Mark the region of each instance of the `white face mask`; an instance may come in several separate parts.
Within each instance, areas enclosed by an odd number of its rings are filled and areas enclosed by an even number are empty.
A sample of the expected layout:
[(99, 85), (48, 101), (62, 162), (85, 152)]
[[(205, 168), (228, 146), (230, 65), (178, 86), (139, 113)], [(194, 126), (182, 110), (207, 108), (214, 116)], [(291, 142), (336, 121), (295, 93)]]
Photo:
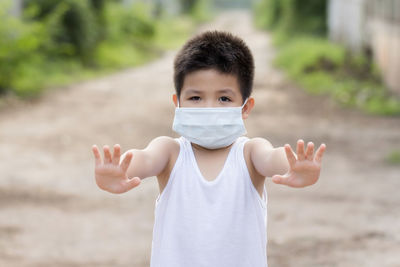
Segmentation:
[(187, 139), (191, 142), (209, 149), (215, 149), (225, 147), (230, 145), (239, 137), (247, 133), (242, 118), (242, 107), (247, 103), (247, 98), (245, 102), (241, 107), (195, 108), (185, 108), (177, 107), (175, 110), (175, 115), (173, 125), (173, 130)]

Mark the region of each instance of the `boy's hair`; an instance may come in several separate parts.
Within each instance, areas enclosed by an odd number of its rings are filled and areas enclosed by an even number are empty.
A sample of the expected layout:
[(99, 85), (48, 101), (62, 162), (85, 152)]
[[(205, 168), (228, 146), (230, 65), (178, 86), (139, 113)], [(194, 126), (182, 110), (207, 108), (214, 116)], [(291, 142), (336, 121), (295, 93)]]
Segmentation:
[(187, 41), (177, 55), (174, 62), (174, 81), (176, 93), (179, 99), (185, 76), (190, 73), (199, 70), (214, 69), (224, 74), (230, 74), (236, 76), (238, 80), (243, 101), (250, 96), (252, 90), (254, 73), (254, 61), (250, 50), (241, 38), (235, 36), (228, 32), (216, 31), (207, 31), (198, 35)]

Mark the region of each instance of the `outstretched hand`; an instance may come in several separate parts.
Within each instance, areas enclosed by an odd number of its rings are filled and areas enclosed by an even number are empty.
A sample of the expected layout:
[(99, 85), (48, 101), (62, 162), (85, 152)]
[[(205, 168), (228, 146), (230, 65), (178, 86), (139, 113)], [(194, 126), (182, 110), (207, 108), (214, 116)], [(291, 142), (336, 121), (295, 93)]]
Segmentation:
[(103, 146), (104, 156), (104, 162), (102, 161), (101, 156), (98, 149), (96, 145), (93, 145), (92, 149), (95, 159), (95, 179), (98, 186), (102, 189), (109, 192), (118, 194), (119, 193), (123, 193), (139, 185), (141, 181), (139, 177), (135, 177), (132, 179), (127, 178), (127, 170), (132, 159), (133, 155), (131, 152), (128, 152), (126, 156), (120, 164), (120, 147), (117, 143), (114, 147), (114, 155), (112, 155), (108, 146)]
[(290, 145), (286, 144), (284, 147), (289, 165), (289, 170), (286, 174), (282, 175), (275, 175), (272, 177), (272, 181), (278, 184), (282, 184), (293, 187), (304, 187), (316, 183), (319, 177), (320, 173), (323, 154), (326, 149), (326, 145), (324, 143), (319, 147), (314, 156), (314, 144), (311, 142), (308, 143), (306, 152), (304, 146), (304, 140), (298, 140), (297, 145), (297, 159)]

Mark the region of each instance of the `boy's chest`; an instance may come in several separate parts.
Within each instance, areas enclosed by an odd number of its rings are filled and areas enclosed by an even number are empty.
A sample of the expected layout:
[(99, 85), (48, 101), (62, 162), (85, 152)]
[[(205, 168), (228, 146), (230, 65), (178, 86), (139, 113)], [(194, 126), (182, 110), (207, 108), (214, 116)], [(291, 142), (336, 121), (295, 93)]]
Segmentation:
[[(219, 153), (214, 155), (207, 154), (203, 154), (199, 152), (194, 151), (195, 162), (199, 170), (202, 175), (202, 178), (208, 181), (212, 181), (216, 179), (220, 175), (223, 170), (225, 166), (229, 168), (229, 164), (230, 165), (240, 164), (236, 162), (227, 162), (229, 153), (229, 149), (223, 153)], [(250, 177), (254, 186), (258, 192), (260, 196), (262, 196), (264, 185), (265, 177), (260, 176), (255, 170), (251, 163), (250, 157), (249, 153), (245, 150), (243, 154), (244, 158), (244, 161), (249, 172)]]
[(216, 179), (222, 171), (226, 163), (227, 157), (229, 151), (225, 152), (227, 153), (219, 153), (215, 155), (205, 155), (201, 153), (198, 153), (194, 152), (195, 158), (195, 163), (196, 163), (199, 170), (203, 177), (202, 178), (208, 181), (212, 181)]

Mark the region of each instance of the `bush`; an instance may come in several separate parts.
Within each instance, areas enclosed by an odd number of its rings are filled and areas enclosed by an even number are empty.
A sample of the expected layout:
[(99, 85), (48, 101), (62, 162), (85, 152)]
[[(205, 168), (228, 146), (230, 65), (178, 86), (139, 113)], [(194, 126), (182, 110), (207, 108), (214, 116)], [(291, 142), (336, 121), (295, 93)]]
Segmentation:
[(261, 0), (255, 7), (255, 15), (256, 25), (257, 25), (265, 29), (277, 29), (288, 35), (309, 33), (322, 35), (326, 33), (327, 28), (326, 24), (327, 14), (327, 0)]
[(210, 19), (212, 15), (211, 16), (210, 0), (180, 0), (179, 3), (181, 8), (181, 12), (182, 14), (191, 16), (197, 23), (206, 21)]
[(7, 13), (8, 7), (4, 4), (0, 4), (0, 19), (2, 22), (0, 25), (0, 93), (4, 93), (8, 90), (13, 87), (13, 81), (17, 80), (22, 70), (27, 63), (33, 61), (40, 61), (41, 55), (37, 54), (39, 49), (42, 44), (44, 30), (43, 27), (40, 23), (26, 23), (11, 16)]
[(391, 164), (395, 164), (400, 165), (400, 150), (395, 150), (391, 152), (386, 156), (385, 160), (387, 160), (385, 161)]
[(46, 44), (48, 44), (45, 48), (48, 52), (54, 56), (78, 57), (84, 65), (89, 65), (93, 64), (93, 53), (94, 49), (100, 40), (100, 30), (99, 19), (96, 19), (96, 14), (94, 9), (89, 1), (75, 0), (52, 1), (50, 0), (29, 0), (26, 5), (29, 8), (36, 8), (38, 13), (33, 16), (33, 19), (44, 22), (47, 26), (50, 41)]
[(103, 69), (120, 69), (126, 67), (130, 67), (138, 65), (143, 63), (153, 58), (159, 54), (149, 52), (139, 48), (130, 44), (122, 43), (113, 43), (106, 41), (100, 44), (96, 50), (96, 60), (98, 68)]
[(193, 18), (196, 23), (199, 23), (207, 21), (213, 16), (211, 11), (210, 4), (210, 0), (197, 0), (190, 13), (191, 17)]
[(73, 81), (84, 79), (125, 67), (138, 65), (156, 57), (164, 50), (174, 48), (183, 43), (187, 39), (195, 24), (190, 16), (178, 17), (161, 17), (161, 13), (156, 21), (151, 17), (152, 6), (139, 3), (129, 6), (118, 4), (118, 1), (95, 0), (65, 0), (61, 1), (45, 0), (26, 0), (26, 7), (21, 18), (12, 17), (7, 11), (9, 7), (4, 1), (0, 1), (0, 68), (0, 94), (12, 93), (22, 97), (37, 97), (44, 88), (67, 84)]
[(256, 26), (274, 31), (274, 44), (279, 47), (278, 55), (275, 64), (286, 71), (290, 77), (296, 81), (310, 93), (324, 93), (329, 94), (339, 102), (347, 106), (356, 106), (372, 114), (379, 114), (396, 115), (400, 114), (400, 100), (391, 94), (384, 86), (379, 74), (378, 68), (372, 63), (372, 59), (366, 54), (355, 55), (350, 53), (343, 47), (332, 43), (325, 39), (321, 38), (326, 32), (327, 0), (305, 0), (261, 0), (254, 8)]
[(343, 47), (332, 43), (325, 39), (310, 37), (300, 37), (298, 38), (292, 38), (290, 42), (282, 46), (275, 61), (276, 65), (284, 69), (292, 79), (296, 81), (310, 93), (322, 94), (323, 93), (332, 95), (339, 103), (348, 106), (355, 106), (373, 114), (400, 115), (400, 100), (389, 94), (389, 91), (383, 86), (379, 76), (375, 72), (365, 68), (363, 56), (350, 56)]
[(277, 65), (288, 70), (291, 76), (295, 76), (305, 72), (310, 72), (314, 69), (322, 69), (333, 70), (338, 69), (345, 59), (346, 53), (345, 49), (324, 39), (320, 38), (300, 37), (285, 45), (283, 45), (278, 57), (276, 60)]
[(151, 13), (150, 5), (145, 5), (141, 3), (137, 3), (128, 8), (120, 5), (121, 4), (110, 3), (107, 7), (105, 14), (106, 28), (105, 33), (108, 40), (114, 42), (126, 42), (124, 41), (139, 43), (147, 43), (155, 36), (155, 26), (150, 15)]
[(275, 28), (281, 16), (281, 8), (280, 1), (276, 0), (260, 0), (255, 6), (254, 4), (255, 21), (256, 25), (260, 28), (271, 30), (271, 29)]

